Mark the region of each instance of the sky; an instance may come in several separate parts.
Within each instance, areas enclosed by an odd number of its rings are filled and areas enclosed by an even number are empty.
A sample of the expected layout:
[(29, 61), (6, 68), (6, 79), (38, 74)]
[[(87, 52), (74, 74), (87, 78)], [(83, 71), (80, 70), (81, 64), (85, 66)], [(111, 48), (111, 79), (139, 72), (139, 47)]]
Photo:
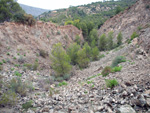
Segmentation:
[(71, 6), (73, 6), (82, 5), (94, 2), (103, 1), (101, 0), (17, 0), (19, 1), (17, 2), (22, 4), (31, 6), (45, 9), (53, 10), (63, 8), (67, 8)]

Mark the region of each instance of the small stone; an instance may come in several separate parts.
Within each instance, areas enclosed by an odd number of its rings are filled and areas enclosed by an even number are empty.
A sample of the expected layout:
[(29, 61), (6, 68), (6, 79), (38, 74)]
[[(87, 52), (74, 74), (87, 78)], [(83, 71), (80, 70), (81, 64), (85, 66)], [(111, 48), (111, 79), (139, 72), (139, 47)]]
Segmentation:
[(119, 108), (117, 113), (136, 113), (136, 111), (129, 105), (124, 105)]
[(49, 108), (47, 107), (46, 107), (42, 109), (42, 112), (49, 112)]
[(150, 108), (150, 98), (147, 98), (146, 101), (147, 104)]

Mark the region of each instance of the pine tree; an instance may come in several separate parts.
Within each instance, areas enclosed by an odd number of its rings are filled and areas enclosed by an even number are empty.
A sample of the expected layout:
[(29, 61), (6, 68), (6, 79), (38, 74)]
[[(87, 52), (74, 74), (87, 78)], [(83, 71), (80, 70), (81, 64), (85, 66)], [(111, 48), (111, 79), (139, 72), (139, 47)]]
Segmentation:
[(92, 60), (94, 61), (99, 59), (99, 49), (97, 47), (93, 47), (95, 48), (92, 48)]
[(87, 42), (86, 42), (83, 47), (84, 48), (86, 52), (86, 55), (89, 59), (91, 56), (91, 48)]
[(86, 51), (84, 47), (83, 49), (79, 50), (77, 54), (78, 56), (77, 61), (80, 68), (84, 68), (88, 67), (88, 65), (90, 61), (86, 54)]
[(122, 33), (120, 31), (117, 37), (117, 46), (120, 46), (122, 43), (122, 38), (123, 40)]
[(66, 51), (65, 51), (60, 43), (58, 43), (54, 45), (51, 53), (50, 58), (52, 63), (52, 67), (57, 74), (57, 76), (62, 76), (69, 73), (71, 69), (71, 67), (70, 62), (71, 62), (70, 58), (66, 53)]
[(108, 34), (107, 43), (107, 49), (109, 50), (113, 49), (113, 32), (109, 32)]
[(102, 34), (99, 39), (99, 50), (102, 51), (106, 50), (107, 49), (107, 45), (105, 44), (107, 44), (106, 35), (104, 34)]

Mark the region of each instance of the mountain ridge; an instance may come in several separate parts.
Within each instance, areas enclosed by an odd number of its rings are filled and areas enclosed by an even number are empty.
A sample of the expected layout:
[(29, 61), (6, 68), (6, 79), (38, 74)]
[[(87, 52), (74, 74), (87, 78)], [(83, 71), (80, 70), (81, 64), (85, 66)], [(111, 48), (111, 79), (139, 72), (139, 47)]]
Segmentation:
[(30, 14), (36, 17), (45, 12), (50, 11), (48, 9), (44, 9), (30, 6), (22, 4), (19, 3), (19, 4), (24, 11), (28, 14)]

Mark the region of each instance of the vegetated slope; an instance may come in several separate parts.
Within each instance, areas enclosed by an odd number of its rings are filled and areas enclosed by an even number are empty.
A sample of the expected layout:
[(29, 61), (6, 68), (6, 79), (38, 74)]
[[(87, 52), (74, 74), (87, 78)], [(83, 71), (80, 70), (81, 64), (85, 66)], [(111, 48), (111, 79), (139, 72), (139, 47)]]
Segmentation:
[(149, 19), (150, 21), (150, 10), (149, 5), (150, 7), (150, 1), (148, 0), (140, 0), (137, 2), (131, 7), (130, 7), (126, 10), (124, 12), (120, 13), (117, 15), (113, 17), (106, 21), (104, 25), (99, 29), (99, 35), (104, 34), (102, 33), (107, 33), (111, 31), (113, 31), (116, 38), (116, 36), (117, 36), (119, 32), (122, 32), (123, 36), (123, 40), (125, 41), (130, 38), (130, 37), (135, 30), (135, 32), (137, 31), (147, 24), (150, 24)]
[(60, 9), (52, 11), (47, 12), (40, 15), (36, 18), (45, 21), (51, 21), (59, 24), (64, 25), (65, 21), (79, 19), (81, 21), (90, 21), (94, 23), (96, 28), (97, 27), (98, 27), (106, 20), (110, 17), (114, 15), (115, 15), (115, 10), (117, 6), (120, 6), (122, 10), (126, 8), (135, 3), (136, 0), (131, 0), (133, 1), (127, 0), (123, 0), (119, 1), (115, 1), (99, 2), (98, 2), (86, 5), (79, 6), (75, 7), (71, 7), (66, 9)]
[[(125, 43), (119, 47), (113, 50), (105, 52), (100, 52), (105, 56), (98, 61), (92, 62), (88, 68), (81, 70), (76, 67), (74, 74), (69, 81), (62, 82), (64, 83), (53, 82), (51, 76), (47, 76), (48, 72), (46, 74), (42, 74), (41, 71), (22, 71), (22, 67), (15, 67), (14, 71), (9, 66), (13, 64), (7, 59), (11, 59), (13, 54), (11, 51), (16, 50), (16, 45), (18, 48), (16, 52), (20, 54), (19, 56), (15, 55), (18, 59), (22, 55), (24, 51), (19, 48), (24, 48), (23, 44), (19, 46), (19, 44), (28, 41), (29, 45), (25, 46), (33, 49), (27, 52), (25, 58), (29, 56), (30, 52), (31, 51), (31, 55), (36, 53), (38, 51), (33, 52), (35, 48), (42, 49), (48, 49), (52, 47), (49, 44), (56, 42), (51, 40), (47, 44), (45, 39), (50, 40), (46, 38), (48, 38), (47, 31), (52, 35), (52, 29), (57, 28), (53, 36), (57, 39), (60, 33), (56, 33), (58, 29), (62, 32), (61, 27), (57, 27), (53, 25), (45, 23), (39, 23), (33, 27), (29, 27), (21, 25), (20, 24), (20, 28), (17, 24), (11, 24), (7, 23), (1, 27), (1, 42), (0, 47), (2, 47), (1, 52), (1, 58), (5, 59), (8, 61), (2, 65), (9, 67), (8, 70), (1, 71), (0, 73), (4, 79), (2, 80), (8, 81), (17, 76), (13, 74), (17, 69), (22, 75), (21, 79), (28, 82), (32, 81), (34, 89), (32, 92), (28, 92), (26, 96), (20, 98), (17, 104), (12, 107), (7, 107), (0, 109), (1, 112), (24, 112), (23, 107), (28, 113), (41, 112), (56, 112), (69, 113), (73, 112), (78, 113), (92, 113), (96, 112), (111, 113), (124, 113), (149, 112), (150, 110), (150, 60), (148, 55), (150, 50), (149, 46), (150, 32), (150, 26), (144, 24), (138, 32), (139, 34), (138, 41), (136, 37), (130, 44)], [(122, 56), (126, 58), (126, 62), (123, 62), (117, 65), (122, 66), (122, 70), (115, 72), (111, 73), (105, 77), (101, 76), (102, 70), (107, 66), (111, 66), (112, 62), (117, 56)], [(118, 81), (119, 85), (113, 88), (107, 88), (105, 81), (107, 79), (113, 80), (114, 79)], [(69, 36), (72, 36), (70, 32), (73, 27), (76, 34), (74, 35), (82, 33), (82, 32), (72, 26), (65, 27), (70, 30), (66, 30), (69, 34)], [(13, 43), (12, 49), (6, 44)], [(21, 27), (21, 31), (19, 35), (15, 35), (20, 29)], [(64, 46), (66, 43), (65, 39), (60, 41), (62, 41)], [(32, 58), (38, 58), (41, 63), (41, 57), (36, 57), (36, 56)], [(34, 44), (40, 39), (39, 45)], [(30, 37), (30, 41), (28, 34), (34, 35)], [(12, 32), (13, 26), (16, 30)], [(21, 35), (21, 38), (16, 38)], [(10, 55), (5, 53), (10, 52)], [(46, 66), (41, 68), (46, 69)], [(35, 29), (38, 32), (34, 32)], [(10, 39), (16, 39), (13, 41)], [(148, 24), (150, 21), (147, 20)], [(137, 3), (136, 5), (141, 5)], [(49, 27), (51, 28), (49, 32)], [(58, 36), (54, 35), (58, 34)], [(34, 47), (31, 45), (35, 45)], [(24, 34), (23, 29), (25, 32)], [(141, 1), (138, 2), (141, 3)]]
[[(49, 61), (49, 54), (51, 50), (53, 45), (59, 42), (61, 42), (63, 46), (63, 47), (67, 47), (70, 44), (75, 40), (77, 35), (78, 35), (82, 38), (80, 39), (83, 40), (82, 33), (83, 32), (79, 30), (75, 27), (71, 25), (65, 26), (56, 26), (55, 24), (51, 23), (49, 23), (37, 22), (36, 25), (32, 26), (22, 25), (24, 24), (9, 23), (5, 23), (0, 25), (0, 60), (1, 62), (3, 58), (6, 62), (9, 58), (9, 62), (15, 64), (19, 64), (18, 60), (21, 58), (24, 61), (21, 63), (27, 63), (31, 64), (34, 63), (35, 60), (38, 59), (41, 66), (45, 66), (45, 69), (49, 69), (50, 68)], [(7, 70), (7, 66), (8, 65), (4, 65), (4, 70)], [(43, 55), (39, 55), (43, 53)]]
[(22, 8), (27, 14), (30, 14), (36, 17), (43, 13), (48, 11), (48, 10), (34, 7), (28, 6), (23, 4), (19, 4)]

